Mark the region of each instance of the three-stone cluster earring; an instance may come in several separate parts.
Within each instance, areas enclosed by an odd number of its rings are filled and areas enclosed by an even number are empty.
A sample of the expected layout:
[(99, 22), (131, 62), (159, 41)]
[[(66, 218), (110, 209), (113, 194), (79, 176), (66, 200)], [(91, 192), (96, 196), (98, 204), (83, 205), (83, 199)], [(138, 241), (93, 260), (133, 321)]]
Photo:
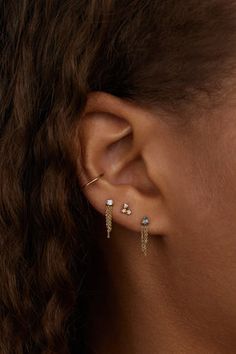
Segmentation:
[(112, 229), (112, 215), (113, 207), (114, 203), (112, 199), (108, 199), (107, 201), (106, 199), (106, 202), (105, 206), (106, 204), (105, 214), (106, 222), (107, 234), (107, 238), (110, 238), (110, 236)]
[(146, 257), (147, 253), (147, 249), (148, 239), (149, 234), (148, 232), (149, 218), (146, 216), (144, 216), (141, 221), (141, 250), (144, 254)]
[(121, 213), (128, 215), (131, 215), (132, 212), (131, 209), (130, 209), (128, 204), (126, 203), (124, 203), (121, 209)]

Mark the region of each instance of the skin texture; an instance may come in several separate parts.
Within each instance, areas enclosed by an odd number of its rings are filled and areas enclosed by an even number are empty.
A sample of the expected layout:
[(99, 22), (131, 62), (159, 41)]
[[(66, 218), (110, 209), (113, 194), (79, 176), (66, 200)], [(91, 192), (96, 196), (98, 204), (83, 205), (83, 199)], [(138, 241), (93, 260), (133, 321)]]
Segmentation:
[[(82, 121), (83, 173), (78, 173), (81, 184), (104, 172), (104, 177), (84, 190), (85, 196), (98, 212), (96, 223), (96, 255), (93, 280), (91, 284), (91, 307), (88, 338), (94, 353), (130, 354), (209, 353), (234, 353), (236, 346), (236, 215), (236, 106), (235, 95), (230, 95), (215, 109), (190, 112), (192, 119), (182, 119), (176, 115), (155, 108), (141, 106), (102, 92), (91, 92)], [(150, 233), (147, 258), (140, 251), (140, 220), (145, 214), (150, 218)], [(104, 225), (104, 209), (105, 199), (114, 199), (113, 216), (113, 228), (110, 240), (106, 239), (106, 231)], [(119, 210), (126, 201), (132, 210), (131, 216), (123, 215)]]

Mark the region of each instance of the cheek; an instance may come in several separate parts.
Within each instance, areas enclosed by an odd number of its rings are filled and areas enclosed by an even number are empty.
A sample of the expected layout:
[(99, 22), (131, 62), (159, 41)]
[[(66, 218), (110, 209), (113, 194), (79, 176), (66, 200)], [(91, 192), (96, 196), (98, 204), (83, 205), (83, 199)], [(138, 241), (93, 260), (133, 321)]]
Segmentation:
[[(230, 145), (224, 140), (207, 140), (207, 144), (202, 140), (192, 141), (192, 145), (173, 143), (163, 150), (165, 155), (162, 174), (165, 178), (163, 185), (165, 198), (165, 204), (169, 225), (169, 233), (166, 239), (166, 246), (168, 250), (168, 256), (171, 261), (169, 271), (176, 294), (180, 298), (186, 309), (193, 304), (192, 300), (196, 299), (196, 316), (203, 316), (209, 313), (213, 314), (217, 308), (222, 317), (229, 315), (228, 310), (236, 322), (236, 311), (232, 312), (232, 307), (236, 309), (236, 300), (235, 296), (236, 288), (236, 140), (234, 145)], [(224, 307), (225, 302), (228, 306)]]
[(210, 236), (214, 234), (214, 240), (219, 234), (219, 239), (228, 234), (233, 244), (236, 244), (236, 139), (236, 128), (235, 134), (216, 132), (212, 129), (212, 133), (207, 135), (203, 134), (195, 135), (184, 142), (184, 139), (172, 139), (172, 144), (166, 150), (166, 159), (167, 163), (165, 187), (166, 205), (168, 209), (171, 220), (174, 220), (174, 225), (192, 230), (194, 234), (198, 232), (203, 235), (205, 233)]

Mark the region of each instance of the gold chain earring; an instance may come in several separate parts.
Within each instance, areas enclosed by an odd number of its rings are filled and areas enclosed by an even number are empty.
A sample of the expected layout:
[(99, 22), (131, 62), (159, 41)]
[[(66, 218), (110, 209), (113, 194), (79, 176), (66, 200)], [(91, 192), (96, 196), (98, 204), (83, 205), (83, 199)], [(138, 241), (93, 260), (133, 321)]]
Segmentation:
[(147, 255), (147, 251), (148, 237), (149, 236), (148, 232), (149, 218), (146, 216), (144, 216), (141, 221), (141, 249), (145, 256)]
[(105, 212), (106, 222), (107, 234), (107, 238), (110, 238), (110, 234), (112, 230), (112, 216), (113, 204), (114, 204), (112, 199), (108, 199), (107, 201), (106, 199), (106, 208)]

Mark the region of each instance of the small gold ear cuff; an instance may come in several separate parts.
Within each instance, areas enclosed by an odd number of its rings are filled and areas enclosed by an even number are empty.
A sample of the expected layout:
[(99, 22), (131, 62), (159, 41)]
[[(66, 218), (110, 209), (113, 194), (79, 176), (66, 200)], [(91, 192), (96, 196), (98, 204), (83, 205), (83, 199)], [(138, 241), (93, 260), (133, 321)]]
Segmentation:
[(102, 173), (100, 174), (96, 177), (91, 180), (83, 185), (82, 185), (81, 189), (83, 189), (95, 182), (99, 180), (104, 174), (105, 173)]

